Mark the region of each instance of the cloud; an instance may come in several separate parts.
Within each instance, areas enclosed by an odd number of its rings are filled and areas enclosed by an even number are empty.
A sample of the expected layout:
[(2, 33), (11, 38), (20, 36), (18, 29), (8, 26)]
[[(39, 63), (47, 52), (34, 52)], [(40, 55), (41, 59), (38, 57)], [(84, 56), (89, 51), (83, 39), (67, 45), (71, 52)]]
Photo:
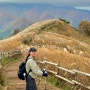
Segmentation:
[(84, 6), (90, 6), (90, 0), (0, 0), (0, 2), (13, 2), (26, 3), (45, 3), (54, 4), (62, 6), (78, 6), (78, 7), (82, 6), (86, 7)]
[(74, 8), (79, 9), (90, 10), (90, 7), (76, 7)]

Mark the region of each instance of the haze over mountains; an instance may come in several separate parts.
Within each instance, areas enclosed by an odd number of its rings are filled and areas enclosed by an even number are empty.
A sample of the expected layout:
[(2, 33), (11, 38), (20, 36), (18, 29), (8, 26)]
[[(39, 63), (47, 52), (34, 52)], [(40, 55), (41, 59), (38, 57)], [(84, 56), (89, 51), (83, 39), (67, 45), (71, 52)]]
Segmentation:
[(13, 32), (15, 29), (19, 29), (22, 30), (28, 26), (29, 26), (34, 23), (40, 21), (50, 19), (57, 19), (61, 18), (66, 20), (70, 22), (70, 24), (74, 26), (74, 27), (78, 27), (79, 23), (84, 20), (86, 20), (90, 21), (90, 11), (86, 10), (74, 9), (76, 8), (70, 7), (58, 7), (48, 4), (21, 4), (5, 3), (0, 3), (0, 38), (3, 39), (1, 38), (6, 38), (10, 36)]

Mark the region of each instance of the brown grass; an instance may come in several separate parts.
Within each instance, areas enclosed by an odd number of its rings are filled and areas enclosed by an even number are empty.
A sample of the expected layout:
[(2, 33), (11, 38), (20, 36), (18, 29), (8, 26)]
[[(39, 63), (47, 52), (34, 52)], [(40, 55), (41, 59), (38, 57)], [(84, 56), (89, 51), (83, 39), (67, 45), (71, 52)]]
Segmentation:
[(52, 62), (57, 63), (61, 62), (60, 63), (60, 66), (70, 69), (77, 69), (77, 68), (82, 71), (85, 72), (86, 72), (90, 73), (90, 70), (87, 68), (90, 68), (90, 60), (89, 59), (84, 57), (84, 56), (73, 54), (69, 54), (71, 53), (64, 52), (60, 50), (51, 49), (47, 48), (38, 48), (38, 51), (37, 56), (38, 60), (45, 60), (45, 59)]
[[(87, 35), (82, 34), (75, 29), (69, 25), (59, 20), (47, 20), (45, 21), (36, 23), (31, 26), (27, 28), (23, 31), (19, 33), (16, 35), (4, 40), (0, 40), (0, 51), (6, 51), (10, 50), (21, 49), (23, 51), (27, 50), (28, 49), (32, 46), (36, 47), (38, 49), (37, 54), (37, 59), (43, 61), (43, 60), (47, 60), (56, 63), (57, 63), (61, 64), (59, 65), (68, 69), (78, 69), (84, 72), (90, 73), (90, 41), (90, 37), (86, 36)], [(67, 46), (71, 47), (70, 48), (70, 50), (64, 51), (65, 47), (67, 50)], [(48, 66), (48, 68), (52, 68), (53, 71), (54, 67), (52, 66)], [(80, 50), (82, 53), (84, 54), (80, 54)], [(30, 46), (27, 46), (28, 44)], [(26, 43), (27, 45), (25, 45)], [(76, 52), (73, 52), (74, 51)]]
[[(72, 27), (69, 25), (59, 20), (47, 20), (45, 21), (39, 22), (34, 24), (31, 26), (27, 28), (23, 31), (14, 36), (7, 39), (3, 40), (0, 41), (0, 51), (4, 50), (5, 51), (7, 50), (18, 49), (18, 46), (20, 50), (20, 47), (23, 43), (24, 40), (28, 41), (29, 45), (36, 45), (36, 47), (39, 47), (39, 49), (41, 52), (40, 57), (38, 54), (38, 58), (40, 59), (47, 58), (49, 61), (58, 62), (60, 61), (60, 65), (64, 66), (62, 67), (73, 68), (80, 67), (81, 70), (88, 72), (90, 72), (90, 71), (86, 69), (90, 66), (87, 65), (90, 64), (89, 60), (90, 56), (90, 45), (86, 43), (79, 41), (83, 39), (85, 36), (81, 34)], [(71, 51), (65, 52), (64, 53), (64, 48), (67, 48), (67, 44), (70, 47)], [(79, 55), (79, 54), (80, 50), (81, 51), (85, 54)], [(75, 50), (75, 53), (72, 53), (73, 50)], [(90, 39), (88, 36), (88, 41)], [(44, 47), (46, 48), (41, 48)], [(86, 39), (87, 37), (85, 38)]]

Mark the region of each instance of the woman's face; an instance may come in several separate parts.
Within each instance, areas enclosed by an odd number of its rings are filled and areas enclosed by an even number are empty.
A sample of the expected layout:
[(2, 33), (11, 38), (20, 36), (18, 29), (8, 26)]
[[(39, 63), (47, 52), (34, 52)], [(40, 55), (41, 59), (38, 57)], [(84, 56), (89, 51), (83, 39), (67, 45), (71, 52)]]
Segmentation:
[(35, 57), (36, 56), (36, 52), (30, 52), (30, 56)]

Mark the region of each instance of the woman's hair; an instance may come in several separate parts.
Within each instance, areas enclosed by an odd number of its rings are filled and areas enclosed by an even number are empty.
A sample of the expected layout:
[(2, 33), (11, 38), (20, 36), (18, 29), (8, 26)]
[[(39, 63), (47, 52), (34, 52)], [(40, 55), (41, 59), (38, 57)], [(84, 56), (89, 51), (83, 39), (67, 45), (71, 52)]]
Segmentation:
[(30, 55), (30, 53), (29, 53), (26, 58), (25, 60), (27, 63), (28, 58)]

